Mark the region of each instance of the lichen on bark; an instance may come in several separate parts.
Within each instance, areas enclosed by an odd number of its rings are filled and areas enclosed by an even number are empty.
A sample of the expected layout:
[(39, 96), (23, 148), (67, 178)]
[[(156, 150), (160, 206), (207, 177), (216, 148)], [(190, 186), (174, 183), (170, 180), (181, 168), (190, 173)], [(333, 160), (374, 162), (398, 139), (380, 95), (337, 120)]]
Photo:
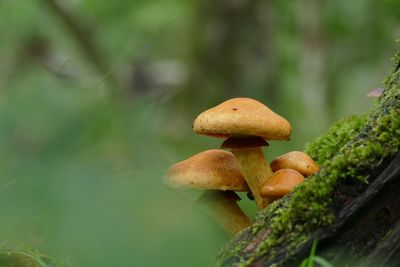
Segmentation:
[(359, 183), (368, 183), (370, 178), (369, 173), (376, 168), (386, 159), (392, 157), (398, 152), (400, 143), (400, 55), (396, 55), (394, 69), (385, 81), (385, 91), (377, 101), (373, 109), (364, 116), (353, 116), (335, 123), (327, 133), (308, 145), (306, 149), (319, 164), (321, 168), (319, 172), (307, 179), (305, 183), (297, 187), (291, 194), (269, 206), (264, 210), (260, 212), (252, 226), (244, 230), (225, 247), (218, 256), (215, 266), (249, 266), (258, 263), (268, 261), (279, 265), (279, 255), (289, 255), (305, 242), (309, 241), (314, 232), (319, 229), (335, 222), (335, 208), (333, 204), (333, 197), (338, 183), (349, 180)]

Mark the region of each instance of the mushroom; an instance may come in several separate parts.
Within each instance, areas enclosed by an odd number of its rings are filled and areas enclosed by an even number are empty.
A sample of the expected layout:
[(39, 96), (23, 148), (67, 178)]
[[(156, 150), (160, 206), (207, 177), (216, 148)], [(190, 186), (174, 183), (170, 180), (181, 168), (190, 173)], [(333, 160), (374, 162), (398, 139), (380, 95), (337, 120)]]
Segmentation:
[(275, 172), (261, 188), (261, 196), (269, 198), (278, 198), (282, 197), (291, 191), (296, 186), (304, 181), (304, 176), (297, 171), (292, 169), (285, 168), (279, 170)]
[(232, 191), (240, 191), (247, 192), (249, 189), (243, 176), (240, 171), (240, 167), (234, 155), (230, 152), (219, 149), (212, 149), (197, 154), (183, 161), (177, 163), (170, 167), (164, 178), (164, 182), (171, 187), (180, 188), (190, 188), (208, 190), (200, 197), (199, 202), (206, 204), (209, 208), (215, 217), (218, 223), (228, 232), (233, 235), (242, 229), (250, 225), (251, 221), (247, 216), (240, 208), (236, 202), (241, 199)]
[(281, 169), (288, 168), (293, 169), (299, 172), (306, 177), (307, 177), (317, 172), (319, 169), (318, 165), (316, 164), (310, 156), (303, 152), (299, 151), (292, 151), (278, 157), (272, 161), (270, 165), (271, 169), (275, 172)]
[(239, 161), (242, 172), (252, 193), (259, 208), (262, 209), (268, 204), (269, 200), (261, 198), (260, 191), (261, 187), (273, 173), (263, 154), (261, 147), (269, 144), (264, 140), (287, 140), (291, 133), (291, 126), (287, 120), (275, 113), (265, 105), (253, 99), (247, 98), (233, 98), (201, 113), (195, 120), (193, 125), (193, 129), (196, 133), (216, 137), (228, 138), (223, 144), (222, 148), (231, 148), (233, 153)]

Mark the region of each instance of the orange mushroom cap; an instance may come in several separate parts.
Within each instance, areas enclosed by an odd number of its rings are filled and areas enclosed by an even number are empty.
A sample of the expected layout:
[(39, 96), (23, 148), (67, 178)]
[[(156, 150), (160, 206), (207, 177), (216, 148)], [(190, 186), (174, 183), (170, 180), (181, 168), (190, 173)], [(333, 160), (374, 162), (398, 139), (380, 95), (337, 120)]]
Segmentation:
[(280, 169), (271, 176), (268, 180), (263, 186), (260, 193), (262, 197), (282, 197), (291, 191), (296, 186), (304, 181), (304, 176), (296, 170), (290, 169)]
[(218, 149), (212, 149), (197, 154), (183, 161), (176, 163), (169, 168), (164, 177), (164, 182), (168, 185), (172, 187), (189, 188), (209, 190), (222, 190), (245, 191), (249, 191), (247, 184), (240, 170), (240, 166), (233, 154), (230, 152)]
[(266, 140), (287, 140), (291, 133), (291, 126), (288, 121), (274, 112), (266, 106), (258, 101), (250, 98), (233, 98), (203, 112), (196, 118), (193, 125), (193, 129), (196, 133), (219, 137), (227, 138), (232, 136), (236, 137), (257, 136), (264, 138)]
[(319, 170), (318, 165), (314, 162), (310, 156), (303, 152), (299, 151), (294, 151), (287, 153), (278, 157), (271, 162), (270, 166), (273, 172), (275, 172), (281, 169), (288, 168), (293, 169), (299, 172), (303, 175), (307, 177), (313, 174)]

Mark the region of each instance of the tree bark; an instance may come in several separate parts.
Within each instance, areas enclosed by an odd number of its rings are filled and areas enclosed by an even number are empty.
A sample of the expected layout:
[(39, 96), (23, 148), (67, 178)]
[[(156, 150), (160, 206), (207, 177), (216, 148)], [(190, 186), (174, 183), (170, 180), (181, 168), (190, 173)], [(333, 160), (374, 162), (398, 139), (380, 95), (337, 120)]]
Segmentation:
[(191, 43), (190, 76), (186, 88), (189, 99), (207, 99), (211, 102), (219, 102), (228, 96), (242, 95), (244, 91), (253, 93), (260, 89), (268, 91), (270, 99), (276, 96), (274, 81), (271, 77), (276, 77), (277, 68), (273, 65), (270, 47), (272, 43), (270, 37), (272, 29), (271, 16), (273, 4), (268, 1), (219, 1), (205, 0), (195, 2), (195, 18), (193, 24), (193, 35)]
[[(270, 266), (274, 264), (281, 266), (299, 266), (300, 262), (309, 255), (314, 240), (318, 240), (317, 255), (323, 257), (337, 266), (342, 266), (346, 263), (359, 264), (363, 266), (398, 266), (400, 262), (400, 201), (400, 158), (399, 145), (400, 132), (399, 127), (395, 125), (395, 134), (387, 132), (387, 139), (382, 139), (382, 145), (394, 152), (383, 156), (375, 162), (367, 157), (364, 164), (355, 172), (362, 173), (367, 177), (367, 183), (362, 181), (351, 175), (347, 175), (336, 180), (328, 209), (334, 216), (331, 223), (311, 228), (307, 234), (305, 240), (301, 240), (296, 244), (291, 236), (292, 232), (283, 232), (282, 242), (265, 245), (274, 230), (271, 222), (279, 216), (274, 208), (264, 210), (256, 221), (257, 225), (246, 229), (233, 239), (219, 255), (215, 265), (220, 266)], [(385, 92), (378, 101), (378, 106), (371, 112), (367, 125), (349, 143), (364, 145), (363, 140), (375, 144), (380, 142), (375, 138), (376, 130), (372, 130), (381, 116), (386, 116), (400, 118), (400, 75), (399, 71), (400, 57), (397, 57), (393, 71), (386, 81), (386, 88)], [(285, 223), (295, 225), (304, 223), (314, 218), (304, 218), (296, 221), (288, 221)], [(293, 193), (282, 200), (282, 203), (290, 203)], [(322, 178), (331, 174), (323, 171), (318, 175)], [(340, 150), (351, 158), (352, 151)], [(393, 108), (396, 113), (389, 113)], [(385, 121), (381, 127), (387, 126)], [(285, 204), (277, 204), (284, 208)]]

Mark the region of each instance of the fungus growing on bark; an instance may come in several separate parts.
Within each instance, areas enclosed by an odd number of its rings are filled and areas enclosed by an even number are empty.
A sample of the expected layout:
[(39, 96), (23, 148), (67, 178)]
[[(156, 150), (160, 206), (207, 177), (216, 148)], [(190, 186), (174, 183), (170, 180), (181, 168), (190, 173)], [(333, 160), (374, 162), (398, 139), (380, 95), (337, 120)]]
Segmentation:
[(264, 140), (288, 140), (291, 133), (291, 126), (287, 120), (275, 113), (265, 105), (253, 99), (247, 98), (233, 98), (201, 113), (195, 120), (193, 126), (193, 130), (197, 133), (215, 137), (228, 138), (221, 147), (226, 148), (231, 148), (233, 153), (239, 161), (241, 170), (254, 197), (258, 207), (262, 210), (269, 202), (269, 200), (261, 197), (260, 192), (261, 187), (273, 173), (260, 148), (269, 144)]
[(297, 171), (306, 177), (310, 176), (315, 173), (319, 170), (318, 166), (310, 156), (303, 152), (299, 151), (293, 151), (282, 155), (278, 157), (271, 162), (270, 166), (273, 172), (286, 168), (293, 169)]
[(236, 202), (241, 199), (232, 191), (240, 191), (247, 192), (249, 189), (243, 176), (240, 171), (240, 166), (233, 154), (230, 152), (219, 149), (215, 149), (202, 152), (171, 166), (164, 177), (164, 182), (170, 187), (187, 189), (189, 188), (207, 190), (200, 198), (199, 202), (207, 205), (215, 217), (218, 223), (228, 232), (233, 235), (242, 229), (250, 225), (251, 221), (247, 216), (240, 208)]

